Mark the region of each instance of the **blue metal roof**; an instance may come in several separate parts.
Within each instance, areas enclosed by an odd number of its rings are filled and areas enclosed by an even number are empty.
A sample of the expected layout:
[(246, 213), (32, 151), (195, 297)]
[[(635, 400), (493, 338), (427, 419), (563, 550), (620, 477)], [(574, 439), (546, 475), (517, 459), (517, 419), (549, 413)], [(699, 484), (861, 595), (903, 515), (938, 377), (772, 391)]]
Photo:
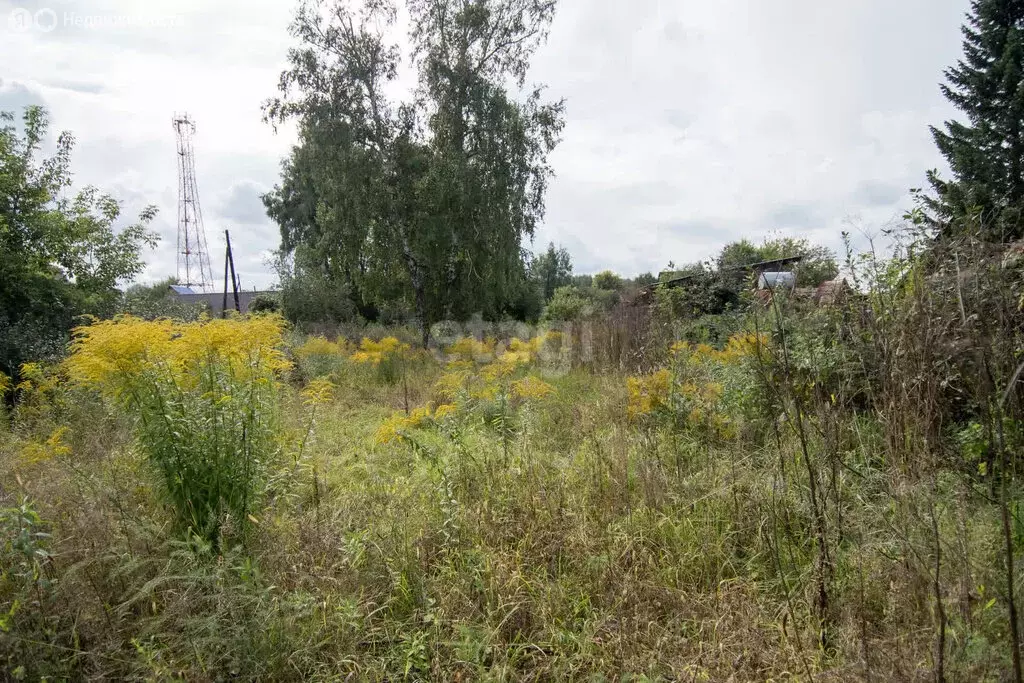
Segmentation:
[(170, 285), (170, 287), (175, 293), (180, 294), (196, 294), (190, 287), (179, 285)]

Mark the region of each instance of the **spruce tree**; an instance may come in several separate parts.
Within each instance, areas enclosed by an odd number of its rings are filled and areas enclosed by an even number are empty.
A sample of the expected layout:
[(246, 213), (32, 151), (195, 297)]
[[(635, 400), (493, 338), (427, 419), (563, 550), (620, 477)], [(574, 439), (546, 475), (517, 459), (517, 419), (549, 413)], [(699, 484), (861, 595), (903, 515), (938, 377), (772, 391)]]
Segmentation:
[(1024, 0), (972, 0), (971, 10), (963, 27), (963, 58), (945, 72), (946, 83), (941, 86), (944, 96), (966, 115), (967, 122), (947, 121), (942, 129), (930, 128), (937, 146), (948, 162), (953, 174), (953, 180), (943, 181), (934, 170), (928, 176), (937, 196), (927, 200), (932, 219), (945, 235), (961, 233), (967, 225), (982, 225), (985, 238), (999, 240), (1018, 238), (1022, 233), (1021, 207), (1024, 202)]

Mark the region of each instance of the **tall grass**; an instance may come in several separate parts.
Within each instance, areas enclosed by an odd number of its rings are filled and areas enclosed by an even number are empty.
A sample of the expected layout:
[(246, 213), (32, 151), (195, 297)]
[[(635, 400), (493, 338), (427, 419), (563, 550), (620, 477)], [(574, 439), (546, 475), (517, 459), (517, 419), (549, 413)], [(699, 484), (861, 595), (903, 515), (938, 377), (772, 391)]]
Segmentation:
[[(223, 329), (164, 329), (145, 342), (128, 321), (90, 326), (105, 342), (79, 342), (62, 378), (13, 417), (0, 442), (0, 495), (6, 528), (32, 528), (35, 560), (8, 543), (0, 588), (0, 649), (5, 675), (83, 678), (352, 680), (1011, 680), (1015, 677), (1017, 604), (1024, 526), (1020, 521), (1021, 277), (985, 248), (965, 241), (948, 255), (912, 253), (888, 264), (869, 257), (851, 264), (860, 283), (846, 299), (826, 308), (782, 294), (749, 310), (738, 333), (736, 315), (723, 322), (720, 338), (700, 340), (605, 320), (601, 352), (574, 347), (587, 333), (505, 342), (459, 339), (442, 353), (380, 371), (373, 359), (386, 337), (359, 350), (332, 342), (297, 340), (289, 352), (272, 332), (243, 354)], [(203, 526), (195, 503), (175, 503), (160, 461), (177, 465), (183, 448), (195, 454), (188, 477), (208, 482), (205, 466), (251, 488), (245, 503), (235, 489), (195, 486), (193, 501), (210, 501), (208, 519), (250, 524), (244, 546), (179, 531)], [(188, 354), (173, 345), (190, 333), (223, 340), (215, 356)], [(101, 407), (80, 399), (97, 390), (107, 399)], [(290, 352), (301, 367), (294, 373), (283, 361)], [(149, 437), (142, 416), (158, 420)], [(244, 464), (260, 463), (251, 481)]]

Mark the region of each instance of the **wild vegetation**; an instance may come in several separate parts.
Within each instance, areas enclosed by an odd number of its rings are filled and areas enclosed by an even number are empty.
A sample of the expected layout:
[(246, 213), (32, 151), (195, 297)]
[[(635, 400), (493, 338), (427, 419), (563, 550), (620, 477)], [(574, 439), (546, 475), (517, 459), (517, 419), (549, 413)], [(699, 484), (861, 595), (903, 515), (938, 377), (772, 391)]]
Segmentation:
[[(574, 274), (570, 254), (553, 244), (532, 258), (521, 247), (542, 216), (547, 157), (561, 127), (562, 106), (510, 93), (552, 20), (553, 2), (409, 0), (419, 97), (409, 102), (388, 99), (398, 57), (389, 40), (396, 7), (376, 0), (361, 5), (304, 3), (292, 28), (298, 43), (267, 118), (299, 120), (301, 137), (266, 205), (282, 229), (281, 298), (265, 298), (247, 315), (215, 319), (166, 298), (167, 283), (114, 287), (139, 272), (151, 212), (117, 232), (118, 202), (89, 190), (68, 203), (70, 136), (61, 136), (56, 157), (38, 162), (46, 112), (30, 107), (19, 131), (7, 115), (0, 136), (0, 543), (0, 675), (18, 680), (1022, 680), (1019, 594), (1024, 534), (1020, 453), (1024, 444), (1024, 248), (1017, 242), (1024, 156), (1017, 108), (1024, 12), (998, 0), (975, 0), (965, 36), (965, 62), (949, 72), (948, 95), (970, 118), (934, 132), (955, 176), (918, 196), (888, 250), (847, 251), (841, 265), (829, 249), (786, 236), (727, 244), (715, 259), (636, 276)], [(750, 264), (801, 255), (793, 289), (754, 291)]]
[(116, 284), (139, 274), (143, 270), (142, 250), (157, 240), (147, 226), (155, 215), (155, 208), (145, 208), (137, 223), (114, 230), (122, 209), (114, 198), (88, 186), (70, 198), (66, 192), (73, 182), (69, 163), (75, 139), (66, 131), (57, 137), (54, 154), (46, 159), (38, 158), (49, 131), (49, 117), (43, 108), (31, 105), (24, 111), (19, 131), (12, 112), (0, 112), (0, 371), (11, 376), (23, 362), (56, 357), (62, 353), (76, 316), (84, 314), (107, 315), (114, 313), (119, 296)]
[(409, 309), (420, 325), (423, 345), (432, 323), (483, 312), (491, 316), (520, 312), (524, 305), (522, 241), (531, 238), (544, 212), (544, 196), (550, 172), (546, 156), (556, 146), (563, 123), (563, 102), (545, 102), (539, 85), (523, 93), (509, 93), (508, 82), (523, 90), (530, 57), (545, 39), (555, 10), (555, 0), (507, 0), (473, 3), (456, 0), (409, 0), (402, 4), (411, 25), (407, 58), (416, 71), (418, 87), (414, 97), (400, 101), (390, 96), (403, 54), (392, 30), (399, 10), (396, 2), (326, 3), (312, 0), (302, 3), (290, 31), (299, 43), (289, 54), (290, 67), (280, 77), (280, 96), (267, 102), (265, 113), (269, 122), (298, 121), (301, 140), (284, 166), (282, 183), (264, 198), (269, 214), (281, 225), (283, 283), (286, 290), (312, 278), (345, 297), (365, 316), (396, 315)]
[(597, 353), (607, 329), (576, 322), (517, 339), (495, 327), (427, 351), (416, 348), (417, 330), (361, 341), (301, 335), (273, 315), (188, 323), (121, 318), (79, 328), (67, 360), (51, 367), (27, 366), (6, 386), (15, 396), (3, 442), (3, 654), (7, 673), (21, 677), (286, 678), (451, 679), (676, 678), (1000, 679), (1013, 670), (1011, 586), (1021, 575), (1013, 559), (1023, 541), (1015, 456), (1022, 438), (1016, 356), (1022, 275), (974, 241), (956, 246), (962, 274), (934, 272), (923, 256), (854, 263), (865, 292), (825, 308), (781, 295), (737, 318), (737, 331), (718, 347), (653, 324), (646, 356), (638, 366)]

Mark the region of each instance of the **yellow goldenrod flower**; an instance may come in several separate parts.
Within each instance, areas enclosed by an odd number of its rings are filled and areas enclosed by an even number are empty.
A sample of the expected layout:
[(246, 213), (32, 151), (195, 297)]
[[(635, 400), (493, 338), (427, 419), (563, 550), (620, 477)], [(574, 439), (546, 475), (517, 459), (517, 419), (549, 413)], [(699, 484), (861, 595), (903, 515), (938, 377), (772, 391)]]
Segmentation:
[(672, 379), (671, 374), (666, 368), (646, 377), (631, 377), (627, 379), (628, 402), (627, 407), (627, 416), (632, 419), (643, 417), (666, 407), (668, 403)]
[(411, 347), (407, 344), (400, 342), (396, 337), (387, 337), (377, 342), (368, 338), (363, 338), (360, 344), (359, 350), (350, 356), (350, 360), (357, 363), (370, 365), (377, 367), (403, 357), (411, 357)]
[(723, 364), (731, 364), (755, 353), (759, 346), (764, 346), (767, 342), (767, 337), (746, 333), (740, 333), (730, 337), (725, 346), (722, 350), (718, 350), (707, 344), (699, 344), (694, 347), (684, 341), (679, 341), (670, 346), (670, 354), (674, 360), (686, 362), (691, 361), (712, 361)]
[(456, 405), (452, 404), (441, 404), (434, 410), (434, 421), (442, 421), (457, 414), (458, 409)]
[(41, 367), (38, 363), (32, 362), (26, 362), (21, 365), (19, 375), (26, 381), (40, 381), (43, 377), (43, 372)]
[(724, 392), (724, 388), (722, 384), (714, 382), (712, 382), (705, 385), (702, 392), (704, 399), (710, 402), (716, 402), (720, 400)]
[(186, 388), (195, 384), (197, 369), (219, 361), (237, 378), (254, 380), (288, 369), (290, 365), (282, 351), (283, 321), (279, 316), (269, 316), (208, 320), (184, 323), (167, 320), (147, 321), (127, 316), (97, 322), (76, 329), (70, 357), (63, 363), (73, 381), (82, 385), (94, 387), (111, 396), (119, 396), (138, 378), (147, 373), (156, 372), (167, 376)]
[(715, 349), (706, 343), (699, 343), (693, 350), (693, 356), (700, 358), (713, 358), (715, 353)]
[(525, 378), (512, 383), (512, 392), (514, 396), (528, 400), (537, 400), (542, 399), (554, 393), (555, 389), (549, 384), (533, 376), (529, 376)]
[(306, 406), (315, 406), (327, 403), (332, 399), (334, 391), (336, 387), (332, 382), (326, 379), (320, 378), (309, 382), (306, 387), (302, 390), (301, 395)]
[(388, 444), (400, 438), (400, 431), (404, 425), (404, 415), (400, 414), (396, 414), (383, 422), (378, 428), (375, 433), (374, 439), (377, 444)]
[(406, 421), (409, 427), (420, 427), (430, 421), (431, 417), (431, 409), (429, 405), (414, 409), (413, 409), (406, 419)]
[(477, 400), (488, 401), (492, 401), (496, 399), (499, 393), (500, 388), (497, 384), (491, 383), (486, 383), (475, 387), (469, 393), (470, 397)]
[(421, 427), (432, 421), (430, 405), (414, 409), (408, 416), (398, 411), (380, 425), (375, 434), (375, 442), (382, 445), (401, 439), (407, 430)]
[(347, 343), (343, 338), (337, 342), (333, 342), (321, 336), (311, 336), (302, 344), (294, 349), (295, 355), (303, 360), (315, 356), (338, 356), (347, 355)]
[(469, 372), (465, 370), (455, 370), (444, 373), (435, 383), (434, 388), (438, 395), (448, 400), (454, 400), (464, 388), (470, 376)]
[(69, 429), (65, 426), (56, 428), (47, 439), (41, 443), (33, 441), (26, 444), (20, 449), (19, 456), (22, 463), (26, 465), (31, 465), (46, 461), (56, 457), (69, 455), (71, 450), (62, 439)]
[(519, 357), (515, 354), (511, 354), (507, 352), (497, 360), (487, 365), (482, 368), (480, 374), (483, 379), (488, 382), (494, 382), (509, 377), (515, 373), (519, 366)]
[(488, 360), (493, 354), (496, 340), (490, 339), (479, 341), (472, 337), (463, 337), (448, 347), (446, 350), (447, 355), (458, 361), (471, 362), (482, 362)]

